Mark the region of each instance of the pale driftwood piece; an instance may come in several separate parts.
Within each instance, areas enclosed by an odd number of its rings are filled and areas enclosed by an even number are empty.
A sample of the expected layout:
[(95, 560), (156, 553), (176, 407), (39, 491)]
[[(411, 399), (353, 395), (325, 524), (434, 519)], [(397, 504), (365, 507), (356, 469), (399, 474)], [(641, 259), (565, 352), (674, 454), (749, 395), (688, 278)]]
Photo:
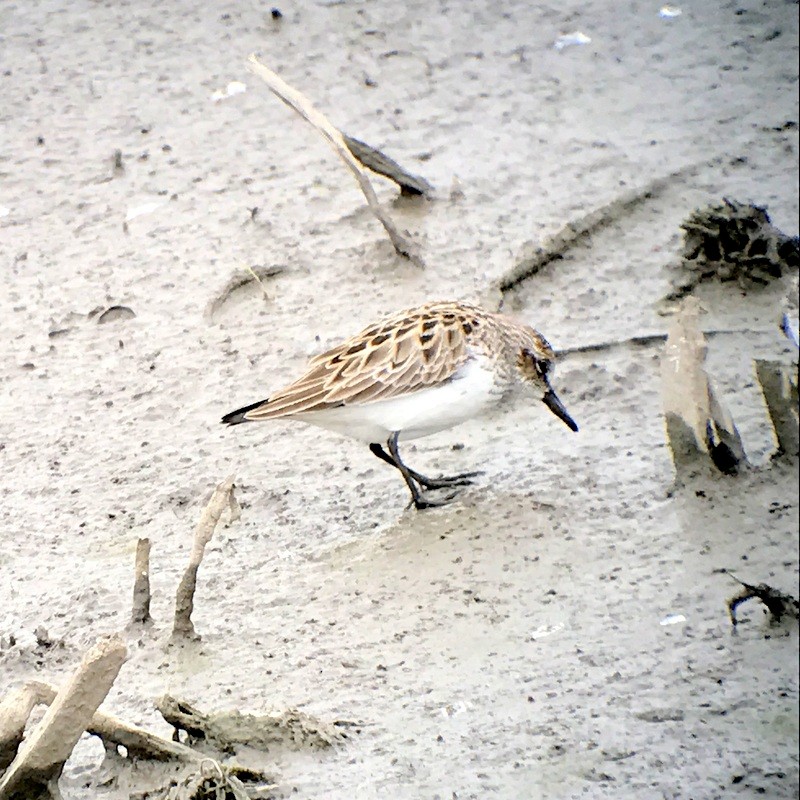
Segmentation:
[(638, 206), (661, 195), (672, 183), (696, 173), (701, 164), (691, 164), (668, 174), (651, 182), (639, 189), (628, 192), (583, 216), (568, 222), (554, 234), (548, 237), (527, 256), (500, 277), (497, 286), (503, 294), (513, 289), (552, 262), (563, 258), (565, 254), (583, 241), (588, 236), (609, 226)]
[(36, 705), (50, 705), (56, 696), (57, 690), (48, 684), (37, 681), (32, 681), (17, 689), (12, 691), (0, 701), (0, 775), (13, 762), (23, 741), (26, 727), (32, 710)]
[(704, 366), (707, 352), (706, 341), (698, 325), (699, 305), (694, 298), (688, 298), (670, 327), (662, 360), (662, 396), (668, 441), (676, 470), (680, 474), (695, 467), (709, 459), (721, 472), (734, 473), (740, 464), (746, 462), (743, 446), (735, 425), (730, 415), (716, 396)]
[(740, 466), (746, 466), (748, 463), (742, 440), (732, 417), (727, 407), (722, 402), (709, 381), (709, 401), (711, 412), (711, 416), (706, 425), (706, 446), (712, 462), (719, 471), (731, 475), (738, 473)]
[(275, 73), (258, 60), (252, 53), (248, 59), (248, 69), (263, 80), (270, 90), (320, 132), (352, 172), (372, 212), (384, 227), (397, 253), (407, 258), (419, 267), (423, 268), (424, 264), (413, 243), (401, 234), (391, 219), (382, 208), (367, 175), (361, 168), (348, 147), (340, 131), (298, 91), (285, 82)]
[(798, 377), (797, 366), (775, 361), (756, 359), (755, 364), (756, 373), (765, 401), (778, 444), (778, 456), (797, 457), (800, 452), (800, 421), (798, 417)]
[(223, 512), (227, 508), (234, 508), (230, 498), (234, 487), (234, 476), (229, 476), (216, 487), (204, 511), (196, 528), (189, 563), (177, 590), (174, 622), (172, 638), (185, 637), (197, 639), (198, 637), (191, 619), (198, 570), (204, 554), (205, 548), (210, 541)]
[(0, 702), (0, 772), (6, 769), (16, 756), (24, 737), (25, 728), (31, 712), (35, 706), (44, 703), (49, 705), (55, 695), (50, 696), (43, 692), (40, 684), (32, 682), (10, 692)]
[(662, 378), (662, 399), (666, 422), (668, 441), (677, 467), (702, 455), (705, 451), (706, 425), (711, 413), (708, 395), (708, 377), (704, 368), (707, 351), (707, 345), (697, 323), (698, 311), (696, 300), (686, 303), (680, 314), (676, 316), (668, 334), (661, 366)]
[[(165, 739), (104, 712), (97, 710), (92, 716), (86, 728), (87, 732), (102, 739), (106, 746), (122, 746), (126, 748), (128, 755), (161, 761), (176, 760), (194, 764), (201, 762), (206, 756), (185, 745)], [(51, 684), (33, 680), (7, 698), (8, 704), (4, 701), (0, 708), (0, 715), (2, 709), (14, 707), (16, 709), (12, 722), (2, 728), (0, 735), (0, 748), (13, 738), (22, 739), (27, 719), (34, 705), (51, 705), (58, 694), (58, 688)], [(21, 702), (15, 703), (15, 695)]]
[(241, 507), (235, 495), (235, 491), (231, 491), (229, 495), (229, 524), (233, 524), (234, 522), (238, 522), (241, 518)]
[(167, 740), (150, 732), (127, 723), (113, 716), (100, 712), (96, 712), (87, 728), (87, 732), (100, 738), (106, 745), (121, 746), (125, 748), (129, 756), (162, 761), (177, 760), (192, 763), (198, 763), (204, 758), (202, 754), (180, 743)]
[[(86, 732), (101, 738), (106, 745), (125, 747), (129, 755), (164, 761), (172, 759), (198, 764), (205, 756), (182, 744), (165, 739), (145, 730), (129, 724), (114, 716), (98, 710), (92, 716), (86, 728)], [(58, 693), (58, 687), (44, 682), (33, 681), (24, 686), (35, 699), (36, 704), (51, 705)]]
[(57, 782), (64, 764), (81, 735), (87, 727), (95, 711), (106, 696), (127, 656), (127, 650), (121, 638), (115, 635), (102, 638), (87, 652), (77, 670), (70, 679), (57, 693), (48, 711), (0, 781), (0, 800), (8, 800), (59, 797)]
[(183, 744), (165, 739), (151, 732), (130, 724), (116, 717), (97, 711), (87, 728), (87, 732), (101, 739), (106, 747), (124, 747), (128, 757), (165, 761), (176, 760), (197, 765), (203, 759), (204, 755)]
[(150, 609), (151, 596), (149, 576), (150, 540), (146, 538), (140, 538), (137, 543), (135, 563), (135, 578), (134, 582), (131, 621), (131, 625), (143, 625), (151, 622)]
[[(172, 800), (196, 800), (200, 798), (215, 797), (226, 791), (233, 796), (245, 800), (252, 796), (263, 796), (277, 787), (274, 777), (237, 765), (221, 765), (209, 756), (181, 743), (168, 740), (100, 711), (95, 711), (86, 729), (88, 733), (100, 738), (107, 750), (124, 747), (128, 758), (148, 759), (164, 762), (176, 761), (187, 764), (187, 771), (177, 786), (163, 790), (166, 797)], [(57, 687), (45, 682), (33, 681), (6, 696), (0, 704), (0, 752), (6, 752), (6, 747), (12, 748), (11, 759), (22, 739), (30, 712), (35, 705), (51, 705), (59, 693)], [(32, 800), (36, 798), (55, 798), (59, 797), (57, 784), (53, 780), (48, 790), (37, 795), (35, 787), (24, 785), (9, 795), (0, 795), (5, 800)], [(244, 779), (257, 793), (252, 795), (244, 788)]]

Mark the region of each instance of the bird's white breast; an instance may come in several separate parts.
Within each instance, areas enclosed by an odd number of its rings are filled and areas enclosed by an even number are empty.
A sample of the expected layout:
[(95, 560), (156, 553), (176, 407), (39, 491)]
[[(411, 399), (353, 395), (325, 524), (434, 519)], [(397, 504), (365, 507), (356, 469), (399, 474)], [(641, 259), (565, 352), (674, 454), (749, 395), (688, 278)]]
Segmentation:
[(395, 430), (400, 432), (400, 440), (407, 440), (422, 437), (457, 425), (488, 410), (502, 399), (504, 387), (498, 383), (492, 362), (484, 356), (475, 355), (460, 368), (450, 380), (393, 398), (360, 405), (347, 405), (335, 408), (298, 414), (296, 419), (369, 443), (384, 443)]

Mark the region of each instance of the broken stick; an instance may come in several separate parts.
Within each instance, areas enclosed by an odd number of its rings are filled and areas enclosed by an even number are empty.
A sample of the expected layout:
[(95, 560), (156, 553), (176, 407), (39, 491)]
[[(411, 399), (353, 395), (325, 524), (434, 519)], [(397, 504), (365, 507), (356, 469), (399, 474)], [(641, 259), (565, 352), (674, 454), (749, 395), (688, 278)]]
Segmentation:
[(174, 623), (172, 635), (174, 639), (180, 637), (199, 638), (190, 617), (193, 611), (193, 600), (196, 587), (198, 569), (203, 557), (205, 548), (209, 542), (224, 510), (229, 507), (233, 516), (236, 507), (233, 499), (234, 477), (230, 475), (216, 487), (203, 513), (195, 531), (189, 563), (177, 590)]
[(423, 262), (412, 242), (402, 235), (393, 222), (381, 207), (373, 188), (365, 172), (361, 168), (348, 147), (341, 132), (298, 91), (285, 82), (275, 73), (258, 60), (254, 53), (248, 57), (248, 69), (263, 80), (270, 90), (320, 132), (351, 171), (356, 179), (372, 212), (384, 227), (397, 253), (407, 258), (419, 267), (424, 267)]
[(150, 603), (151, 599), (149, 575), (150, 540), (146, 538), (140, 538), (137, 543), (135, 563), (135, 574), (131, 620), (131, 625), (138, 625), (149, 624), (152, 620), (150, 614)]
[(86, 654), (77, 670), (70, 679), (57, 693), (48, 711), (22, 750), (13, 761), (0, 781), (0, 800), (32, 800), (36, 798), (59, 797), (57, 782), (66, 761), (97, 708), (106, 696), (127, 656), (127, 649), (119, 635), (100, 638)]
[(798, 372), (796, 364), (788, 364), (778, 361), (755, 359), (756, 373), (765, 401), (778, 444), (777, 457), (797, 458), (800, 453), (800, 425), (798, 419)]
[(44, 697), (38, 683), (30, 683), (9, 693), (0, 702), (0, 772), (6, 769), (13, 761), (23, 740), (26, 725), (32, 710), (36, 705), (43, 703), (50, 704), (55, 696), (55, 690), (51, 696)]
[(738, 431), (729, 413), (715, 393), (705, 366), (707, 343), (698, 325), (699, 305), (695, 298), (689, 297), (670, 327), (662, 359), (662, 395), (667, 437), (679, 482), (686, 474), (695, 472), (698, 465), (708, 460), (719, 470), (728, 474), (735, 474), (739, 467), (748, 464)]

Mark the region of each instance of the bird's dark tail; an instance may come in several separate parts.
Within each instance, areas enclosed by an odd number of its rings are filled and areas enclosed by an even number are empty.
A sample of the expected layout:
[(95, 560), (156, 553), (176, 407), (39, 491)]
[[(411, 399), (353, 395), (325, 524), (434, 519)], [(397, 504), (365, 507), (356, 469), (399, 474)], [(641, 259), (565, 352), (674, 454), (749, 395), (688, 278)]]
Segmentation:
[(229, 413), (222, 417), (221, 422), (230, 425), (234, 425), (244, 423), (250, 421), (245, 418), (246, 413), (265, 404), (268, 400), (262, 400), (252, 404), (241, 408)]

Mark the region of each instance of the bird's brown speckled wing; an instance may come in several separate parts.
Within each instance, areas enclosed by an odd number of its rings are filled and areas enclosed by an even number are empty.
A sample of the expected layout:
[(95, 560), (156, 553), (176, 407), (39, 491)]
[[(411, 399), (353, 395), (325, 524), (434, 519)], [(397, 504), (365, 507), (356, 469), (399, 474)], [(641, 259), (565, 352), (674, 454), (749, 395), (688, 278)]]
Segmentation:
[(340, 345), (312, 359), (305, 375), (245, 414), (245, 419), (255, 421), (319, 410), (345, 405), (369, 403), (411, 393), (450, 378), (469, 357), (467, 339), (476, 324), (470, 308), (453, 304), (432, 304), (415, 310), (402, 312), (366, 329)]

